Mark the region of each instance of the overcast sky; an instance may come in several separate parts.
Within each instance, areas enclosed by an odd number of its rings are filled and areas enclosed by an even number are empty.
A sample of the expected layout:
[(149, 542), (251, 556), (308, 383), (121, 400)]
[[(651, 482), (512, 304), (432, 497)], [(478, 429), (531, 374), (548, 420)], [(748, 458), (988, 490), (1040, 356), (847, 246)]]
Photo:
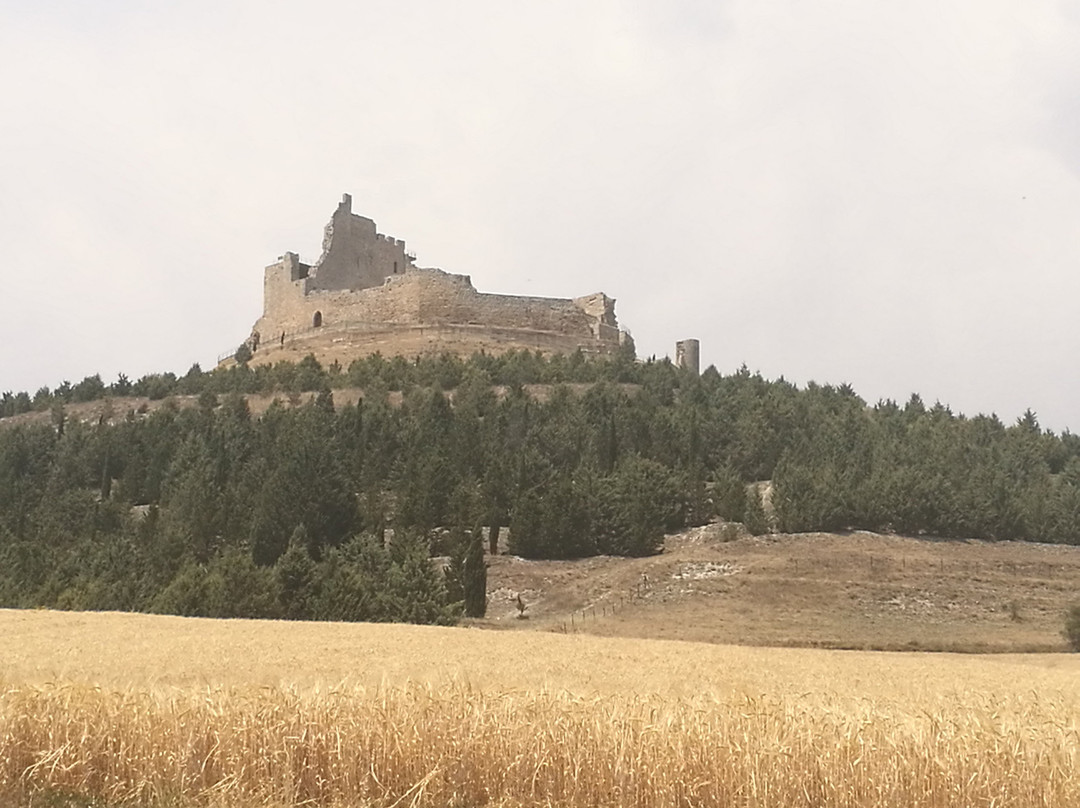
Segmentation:
[(601, 290), (616, 298), (619, 321), (634, 334), (640, 356), (672, 354), (675, 339), (698, 337), (704, 364), (729, 374), (741, 365), (799, 383), (850, 383), (869, 403), (916, 393), (970, 415), (995, 412), (1009, 424), (1029, 406), (1049, 429), (1080, 428), (1080, 4), (1045, 0), (774, 1), (770, 0), (352, 2), (0, 0), (0, 390), (33, 390), (99, 372), (104, 379), (212, 365), (245, 338), (261, 311), (262, 269), (288, 249), (314, 261), (325, 224), (345, 191), (382, 232), (405, 239), (421, 265), (469, 275), (480, 291), (571, 297)]

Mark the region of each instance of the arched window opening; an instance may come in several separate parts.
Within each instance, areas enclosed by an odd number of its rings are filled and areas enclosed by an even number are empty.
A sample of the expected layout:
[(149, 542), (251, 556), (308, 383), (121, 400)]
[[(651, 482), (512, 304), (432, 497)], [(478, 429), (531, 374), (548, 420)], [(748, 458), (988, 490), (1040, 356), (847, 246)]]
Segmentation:
[(321, 311), (315, 311), (313, 318), (312, 323), (315, 328), (321, 327), (323, 322)]

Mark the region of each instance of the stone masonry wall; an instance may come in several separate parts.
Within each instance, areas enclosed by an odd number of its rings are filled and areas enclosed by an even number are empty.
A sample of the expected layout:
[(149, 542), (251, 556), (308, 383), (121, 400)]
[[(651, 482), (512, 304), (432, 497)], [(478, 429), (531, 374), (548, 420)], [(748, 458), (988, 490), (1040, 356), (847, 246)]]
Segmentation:
[(357, 292), (306, 290), (305, 278), (283, 284), (284, 268), (274, 264), (274, 280), (268, 281), (267, 312), (255, 326), (263, 341), (274, 338), (283, 332), (289, 336), (315, 327), (316, 312), (322, 328), (349, 323), (410, 325), (429, 324), (457, 324), (556, 332), (585, 339), (597, 339), (596, 320), (569, 299), (538, 298), (478, 293), (466, 276), (452, 275), (436, 269), (412, 269), (402, 276), (386, 279), (382, 286)]
[(374, 220), (351, 213), (351, 196), (346, 193), (324, 231), (323, 251), (319, 260), (310, 269), (310, 288), (321, 290), (357, 290), (380, 286), (385, 278), (404, 273), (412, 263), (412, 257), (406, 253), (404, 241), (377, 233)]
[(297, 362), (312, 353), (325, 365), (336, 361), (346, 369), (354, 359), (378, 352), (387, 358), (401, 356), (411, 359), (417, 356), (448, 353), (466, 357), (480, 351), (490, 354), (500, 354), (512, 350), (538, 351), (545, 355), (559, 353), (568, 355), (579, 349), (587, 355), (610, 355), (618, 349), (618, 344), (577, 338), (556, 333), (452, 324), (430, 325), (379, 325), (363, 326), (348, 324), (335, 327), (315, 329), (287, 338), (282, 346), (276, 343), (260, 349), (251, 361), (253, 365), (273, 363), (284, 360)]
[(449, 350), (459, 354), (481, 349), (498, 352), (526, 347), (547, 352), (570, 352), (578, 348), (593, 353), (611, 353), (628, 336), (619, 331), (612, 298), (600, 293), (572, 299), (529, 297), (479, 293), (468, 276), (415, 267), (402, 241), (377, 234), (373, 220), (351, 214), (351, 198), (346, 194), (326, 229), (321, 260), (311, 266), (301, 263), (297, 254), (289, 253), (265, 269), (263, 314), (252, 330), (258, 333), (258, 360), (271, 362), (273, 351), (298, 350), (301, 341), (327, 349), (333, 334), (350, 333), (349, 341), (358, 356), (378, 350), (389, 356), (399, 352), (393, 343), (400, 342), (403, 351)]

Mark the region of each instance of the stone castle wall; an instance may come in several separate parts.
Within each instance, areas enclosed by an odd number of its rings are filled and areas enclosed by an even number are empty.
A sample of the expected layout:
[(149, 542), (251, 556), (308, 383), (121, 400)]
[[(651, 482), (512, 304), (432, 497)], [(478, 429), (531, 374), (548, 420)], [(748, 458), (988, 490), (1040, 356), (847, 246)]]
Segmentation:
[(256, 322), (250, 344), (255, 347), (255, 361), (277, 361), (284, 351), (304, 353), (305, 347), (320, 357), (349, 349), (356, 357), (379, 350), (385, 355), (412, 355), (436, 351), (470, 354), (477, 350), (500, 352), (514, 348), (568, 353), (578, 349), (599, 355), (615, 351), (628, 336), (619, 330), (612, 299), (601, 293), (572, 299), (512, 296), (477, 292), (469, 277), (416, 266), (403, 241), (378, 234), (373, 221), (351, 213), (351, 198), (346, 194), (326, 229), (322, 257), (313, 265), (303, 264), (295, 253), (287, 253), (264, 271), (264, 315)]
[(403, 273), (413, 262), (413, 257), (406, 253), (404, 241), (377, 233), (375, 221), (351, 213), (351, 196), (346, 194), (324, 230), (323, 252), (316, 264), (311, 267), (309, 288), (315, 290), (357, 290), (380, 286), (385, 278)]

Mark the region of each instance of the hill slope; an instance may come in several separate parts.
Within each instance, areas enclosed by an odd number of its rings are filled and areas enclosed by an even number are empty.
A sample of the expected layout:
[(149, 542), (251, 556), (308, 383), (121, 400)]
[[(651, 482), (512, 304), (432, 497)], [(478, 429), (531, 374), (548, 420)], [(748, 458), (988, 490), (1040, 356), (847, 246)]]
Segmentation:
[[(489, 559), (489, 614), (481, 624), (517, 629), (573, 631), (612, 636), (660, 638), (753, 645), (779, 645), (898, 650), (1008, 651), (1063, 650), (1062, 632), (1065, 611), (1080, 593), (1080, 547), (1014, 542), (946, 541), (864, 533), (779, 535), (724, 541), (725, 527), (712, 524), (668, 537), (662, 555), (637, 559), (601, 557), (576, 561), (528, 561), (506, 555)], [(517, 594), (526, 604), (525, 619), (518, 619)]]

